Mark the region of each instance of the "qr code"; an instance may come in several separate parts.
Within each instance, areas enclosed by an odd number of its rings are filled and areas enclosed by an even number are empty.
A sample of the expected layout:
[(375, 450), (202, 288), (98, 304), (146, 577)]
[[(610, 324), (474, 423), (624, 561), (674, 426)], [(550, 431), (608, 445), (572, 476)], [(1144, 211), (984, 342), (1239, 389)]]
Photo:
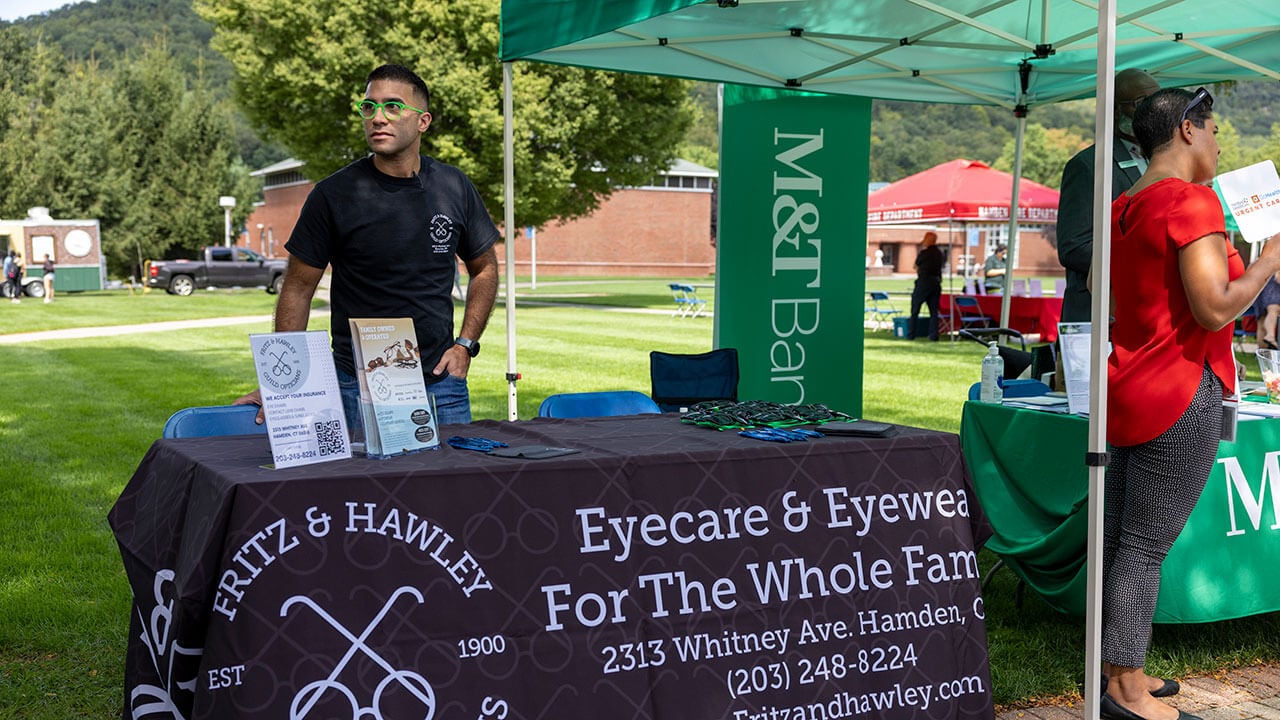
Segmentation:
[(345, 453), (347, 449), (345, 433), (343, 433), (340, 421), (336, 420), (314, 422), (315, 430), (320, 456), (324, 456)]

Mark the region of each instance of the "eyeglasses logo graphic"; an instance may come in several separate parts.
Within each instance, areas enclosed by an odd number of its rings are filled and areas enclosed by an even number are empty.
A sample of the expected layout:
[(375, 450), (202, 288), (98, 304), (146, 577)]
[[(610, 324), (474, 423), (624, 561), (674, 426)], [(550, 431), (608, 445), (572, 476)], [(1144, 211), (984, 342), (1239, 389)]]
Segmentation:
[(364, 120), (371, 120), (375, 118), (380, 108), (385, 118), (393, 121), (399, 119), (405, 110), (413, 111), (424, 115), (426, 110), (417, 108), (400, 101), (391, 101), (380, 103), (366, 99), (356, 104), (355, 109)]
[[(397, 669), (364, 643), (402, 595), (411, 595), (421, 605), (425, 600), (418, 590), (410, 586), (402, 586), (396, 590), (359, 636), (354, 635), (307, 596), (295, 595), (286, 600), (281, 607), (280, 616), (285, 617), (294, 605), (301, 604), (310, 608), (328, 624), (352, 644), (326, 679), (310, 682), (296, 694), (290, 708), (290, 720), (301, 720), (310, 712), (328, 691), (336, 693), (347, 700), (351, 708), (353, 720), (360, 720), (367, 717), (373, 720), (387, 720), (380, 705), (384, 692), (396, 684), (422, 703), (422, 719), (429, 720), (433, 719), (436, 703), (433, 690), (424, 678), (413, 672)], [(377, 686), (367, 707), (361, 707), (360, 702), (348, 687), (337, 679), (357, 652), (363, 653), (388, 674)]]
[(430, 219), (430, 233), (433, 239), (438, 242), (445, 242), (449, 239), (453, 232), (453, 221), (446, 215), (437, 213)]
[(155, 575), (153, 583), (153, 606), (149, 619), (144, 613), (140, 597), (137, 609), (142, 638), (158, 684), (141, 683), (134, 688), (129, 699), (131, 718), (149, 718), (160, 717), (179, 719), (183, 717), (179, 704), (189, 703), (197, 684), (202, 649), (182, 646), (173, 635), (175, 596), (174, 584), (175, 574), (172, 569), (160, 569)]
[(277, 393), (288, 393), (298, 389), (305, 381), (307, 374), (305, 359), (302, 352), (288, 339), (281, 337), (270, 337), (257, 349), (261, 362), (259, 366), (267, 369), (260, 376), (261, 382), (270, 390)]

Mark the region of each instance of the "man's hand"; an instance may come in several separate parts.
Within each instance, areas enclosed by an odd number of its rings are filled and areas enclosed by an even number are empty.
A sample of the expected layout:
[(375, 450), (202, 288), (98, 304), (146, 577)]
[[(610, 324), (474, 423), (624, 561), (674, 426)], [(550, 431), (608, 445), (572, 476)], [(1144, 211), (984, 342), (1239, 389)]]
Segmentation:
[(460, 379), (466, 379), (471, 359), (467, 350), (459, 345), (453, 343), (443, 354), (432, 374), (440, 378), (446, 372)]
[(232, 405), (256, 405), (260, 408), (255, 418), (255, 424), (263, 424), (265, 421), (265, 414), (262, 408), (262, 403), (260, 389), (256, 389), (251, 392), (234, 400)]

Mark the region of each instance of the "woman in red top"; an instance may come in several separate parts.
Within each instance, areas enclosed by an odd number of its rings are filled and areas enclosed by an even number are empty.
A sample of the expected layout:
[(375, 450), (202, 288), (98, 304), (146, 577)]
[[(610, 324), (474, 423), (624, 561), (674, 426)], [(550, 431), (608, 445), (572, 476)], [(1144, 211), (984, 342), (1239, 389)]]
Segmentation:
[(1210, 94), (1203, 87), (1194, 94), (1182, 89), (1163, 89), (1144, 100), (1135, 113), (1134, 130), (1150, 166), (1139, 181), (1113, 202), (1111, 276), (1114, 318), (1108, 373), (1108, 439), (1113, 451), (1106, 475), (1102, 670), (1108, 679), (1100, 713), (1105, 720), (1185, 720), (1192, 717), (1154, 698), (1177, 694), (1178, 683), (1148, 676), (1143, 672), (1160, 579), (1160, 566), (1196, 503), (1215, 461), (1222, 427), (1222, 398), (1234, 391), (1236, 371), (1231, 345), (1233, 320), (1251, 303), (1280, 264), (1280, 242), (1269, 240), (1259, 259), (1246, 270), (1237, 252), (1227, 243), (1220, 201), (1208, 185), (1215, 174), (1219, 150)]

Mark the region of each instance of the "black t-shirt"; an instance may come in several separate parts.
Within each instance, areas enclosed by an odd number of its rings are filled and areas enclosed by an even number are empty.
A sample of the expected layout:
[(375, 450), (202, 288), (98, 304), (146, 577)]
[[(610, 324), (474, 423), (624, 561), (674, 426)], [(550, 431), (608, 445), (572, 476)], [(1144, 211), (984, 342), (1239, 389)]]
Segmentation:
[(915, 261), (918, 279), (940, 283), (945, 260), (941, 249), (934, 245), (921, 250)]
[(454, 340), (452, 290), (455, 274), (455, 255), (466, 261), (480, 256), (500, 237), (473, 183), (459, 169), (424, 156), (417, 177), (396, 178), (377, 171), (370, 156), (356, 161), (317, 184), (308, 197), (285, 249), (300, 261), (317, 268), (333, 265), (330, 293), (332, 343), (337, 367), (354, 374), (349, 318), (413, 318), (425, 377), (431, 381), (430, 372)]

